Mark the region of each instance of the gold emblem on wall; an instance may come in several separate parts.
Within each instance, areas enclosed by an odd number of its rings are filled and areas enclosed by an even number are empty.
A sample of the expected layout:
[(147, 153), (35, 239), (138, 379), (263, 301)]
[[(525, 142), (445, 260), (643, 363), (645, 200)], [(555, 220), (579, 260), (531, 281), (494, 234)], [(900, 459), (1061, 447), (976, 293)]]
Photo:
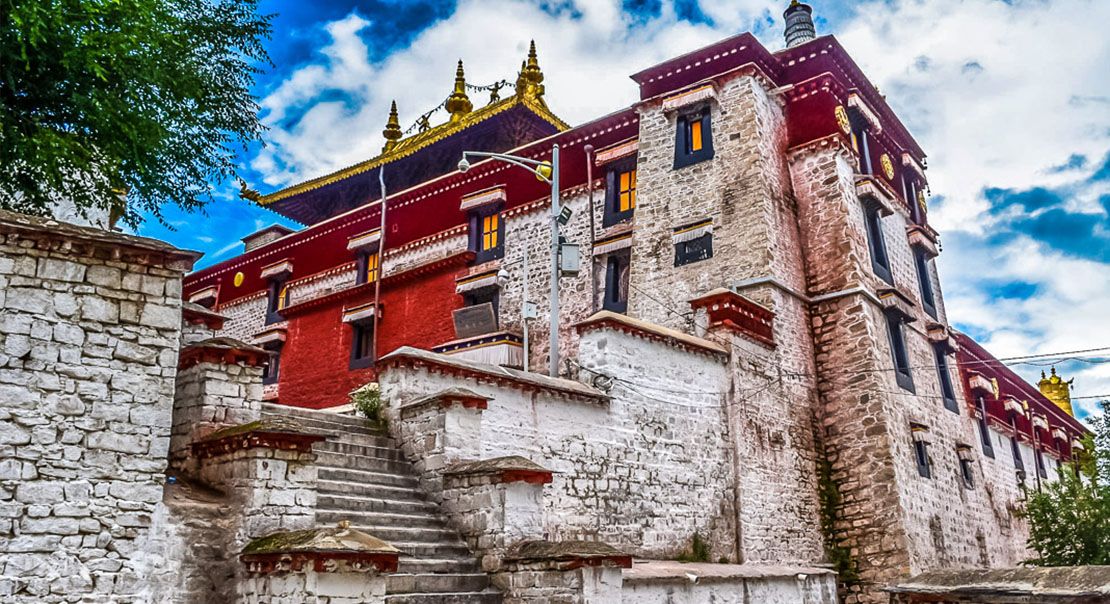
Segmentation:
[(241, 286), (243, 282), (245, 277), (242, 272), (237, 272), (234, 277), (233, 282), (235, 287)]
[(921, 208), (922, 212), (927, 212), (927, 207), (925, 194), (923, 190), (918, 190), (917, 195), (917, 202)]
[(851, 126), (847, 111), (844, 106), (838, 105), (835, 109), (835, 115), (837, 122), (843, 133), (847, 135), (851, 133)]
[(888, 154), (885, 153), (881, 155), (880, 161), (884, 174), (888, 180), (892, 180), (894, 177), (894, 167), (891, 159)]

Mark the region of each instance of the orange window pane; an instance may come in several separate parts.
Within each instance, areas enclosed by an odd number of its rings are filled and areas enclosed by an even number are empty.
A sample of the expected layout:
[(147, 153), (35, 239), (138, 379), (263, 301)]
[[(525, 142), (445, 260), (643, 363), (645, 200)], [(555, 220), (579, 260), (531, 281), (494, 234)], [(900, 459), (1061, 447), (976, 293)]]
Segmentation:
[(288, 304), (289, 299), (289, 295), (288, 286), (283, 286), (278, 298), (278, 310), (285, 309)]
[(376, 254), (367, 257), (367, 281), (372, 282), (376, 280), (378, 275), (378, 255)]
[(634, 170), (630, 172), (631, 187), (629, 192), (630, 196), (630, 200), (629, 209), (635, 208), (636, 204), (636, 171)]
[(483, 218), (483, 231), (482, 250), (488, 250), (497, 247), (498, 243), (498, 239), (499, 215), (495, 214)]
[(702, 124), (700, 120), (690, 122), (690, 151), (694, 152), (702, 150)]

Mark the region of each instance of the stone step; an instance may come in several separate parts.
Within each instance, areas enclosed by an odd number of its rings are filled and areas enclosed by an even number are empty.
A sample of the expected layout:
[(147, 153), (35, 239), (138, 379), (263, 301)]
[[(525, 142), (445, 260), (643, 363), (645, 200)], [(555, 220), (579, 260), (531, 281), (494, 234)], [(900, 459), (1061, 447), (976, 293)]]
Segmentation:
[(317, 498), (317, 510), (342, 510), (356, 512), (386, 512), (400, 514), (439, 514), (438, 505), (422, 499), (413, 499), (401, 501), (395, 499), (366, 497), (361, 494), (337, 494), (320, 492)]
[(449, 543), (424, 543), (401, 541), (396, 541), (389, 543), (413, 559), (445, 559), (462, 557), (466, 556), (473, 557), (472, 553), (461, 541)]
[(411, 463), (404, 461), (398, 461), (360, 455), (318, 450), (318, 445), (315, 449), (317, 456), (317, 467), (324, 467), (353, 469), (415, 476), (415, 471)]
[(479, 592), (489, 587), (489, 578), (485, 573), (439, 573), (413, 574), (395, 573), (388, 575), (386, 583), (386, 593), (390, 594), (413, 593), (440, 593)]
[(318, 469), (318, 478), (322, 480), (343, 481), (372, 485), (403, 487), (409, 489), (418, 489), (418, 481), (415, 476), (403, 474), (331, 467), (321, 465)]
[(397, 573), (413, 574), (442, 573), (474, 573), (480, 571), (480, 566), (477, 560), (472, 557), (458, 558), (424, 558), (402, 557), (399, 562)]
[(318, 419), (325, 419), (339, 423), (345, 422), (359, 426), (365, 425), (363, 417), (348, 413), (339, 413), (326, 409), (314, 409), (269, 403), (262, 403), (261, 408), (262, 413), (269, 414), (292, 416), (297, 418)]
[(437, 544), (456, 544), (463, 545), (461, 538), (455, 531), (445, 526), (433, 527), (425, 527), (415, 526), (411, 527), (361, 524), (352, 521), (351, 527), (374, 536), (396, 546), (397, 542), (432, 545)]
[(396, 447), (370, 445), (366, 443), (357, 443), (346, 439), (334, 440), (329, 440), (315, 444), (312, 450), (317, 451), (359, 455), (395, 461), (405, 461), (402, 451)]
[(503, 595), (489, 590), (478, 593), (473, 592), (453, 593), (392, 594), (385, 596), (385, 604), (503, 604)]
[(375, 485), (345, 481), (319, 479), (317, 491), (321, 494), (339, 495), (351, 497), (365, 497), (373, 499), (383, 499), (400, 502), (425, 501), (420, 492), (412, 488), (382, 485)]
[(344, 520), (350, 521), (352, 525), (377, 526), (394, 526), (440, 528), (446, 528), (447, 524), (445, 519), (436, 512), (426, 513), (397, 513), (391, 510), (376, 512), (366, 512), (341, 509), (326, 509), (318, 506), (316, 512), (316, 520), (317, 524), (331, 525)]

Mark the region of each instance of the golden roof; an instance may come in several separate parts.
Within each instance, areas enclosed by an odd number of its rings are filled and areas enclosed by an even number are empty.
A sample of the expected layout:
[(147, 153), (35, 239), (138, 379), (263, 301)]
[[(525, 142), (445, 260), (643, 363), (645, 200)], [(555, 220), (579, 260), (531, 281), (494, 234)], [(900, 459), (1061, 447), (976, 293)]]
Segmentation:
[[(303, 182), (257, 198), (256, 202), (263, 206), (340, 181), (351, 176), (365, 172), (395, 160), (411, 155), (428, 146), (514, 107), (523, 106), (560, 130), (566, 130), (570, 127), (550, 111), (543, 99), (543, 74), (539, 67), (533, 42), (516, 84), (516, 93), (504, 99), (494, 100), (485, 106), (475, 110), (468, 108), (464, 113), (456, 103), (446, 109), (450, 111), (453, 107), (457, 110), (446, 123), (424, 129), (407, 138), (390, 138), (400, 131), (399, 122), (394, 130), (394, 105), (384, 134), (387, 141), (382, 153), (378, 156), (332, 173)], [(447, 103), (454, 99), (471, 104), (465, 93), (465, 81), (460, 60), (456, 72), (455, 88)]]
[(1046, 377), (1042, 370), (1042, 378), (1038, 383), (1038, 387), (1043, 395), (1067, 413), (1074, 417), (1073, 409), (1070, 400), (1070, 389), (1074, 380), (1064, 381), (1061, 377), (1057, 375), (1055, 367), (1051, 367), (1051, 376)]

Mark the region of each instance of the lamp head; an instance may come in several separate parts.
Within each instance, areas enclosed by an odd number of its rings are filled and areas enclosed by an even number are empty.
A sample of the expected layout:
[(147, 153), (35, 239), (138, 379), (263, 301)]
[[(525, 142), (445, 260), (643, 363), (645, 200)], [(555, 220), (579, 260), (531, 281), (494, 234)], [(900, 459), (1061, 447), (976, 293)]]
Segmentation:
[(459, 161), (457, 168), (460, 173), (465, 173), (469, 170), (471, 166), (468, 160), (467, 160), (465, 156)]
[(510, 278), (510, 274), (505, 268), (501, 268), (497, 273), (497, 277), (498, 281), (506, 281)]

